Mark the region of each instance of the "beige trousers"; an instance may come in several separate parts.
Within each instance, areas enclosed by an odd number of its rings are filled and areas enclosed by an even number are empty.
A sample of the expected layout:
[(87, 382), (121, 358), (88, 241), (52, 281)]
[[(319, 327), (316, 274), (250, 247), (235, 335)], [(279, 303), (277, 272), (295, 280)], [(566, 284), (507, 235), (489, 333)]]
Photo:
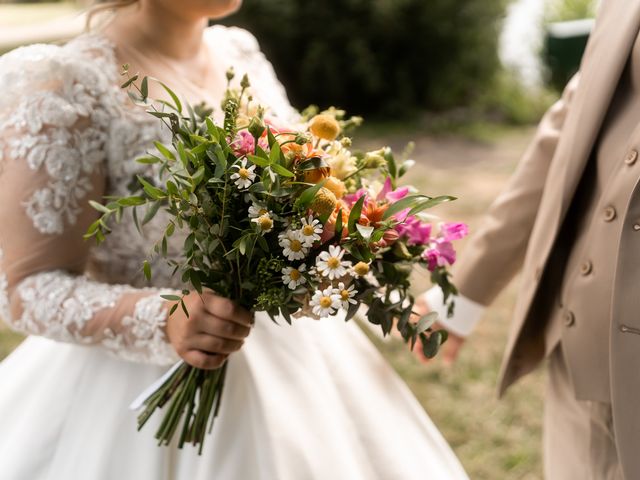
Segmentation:
[(559, 344), (550, 357), (545, 398), (544, 433), (544, 471), (546, 480), (624, 480), (619, 464), (613, 428), (611, 404), (597, 402), (576, 400), (561, 347)]

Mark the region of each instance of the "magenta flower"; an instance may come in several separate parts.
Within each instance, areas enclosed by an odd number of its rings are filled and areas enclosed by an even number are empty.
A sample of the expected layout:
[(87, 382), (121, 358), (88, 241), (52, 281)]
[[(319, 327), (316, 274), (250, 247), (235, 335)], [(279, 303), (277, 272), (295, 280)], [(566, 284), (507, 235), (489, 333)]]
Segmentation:
[(446, 241), (452, 241), (456, 240), (461, 239), (467, 236), (469, 232), (468, 226), (463, 223), (443, 223), (440, 227), (440, 234), (442, 238)]
[(368, 193), (366, 189), (362, 188), (352, 194), (348, 194), (343, 197), (343, 202), (346, 203), (349, 208), (353, 207), (358, 200), (363, 196), (366, 196)]
[(430, 271), (434, 271), (437, 268), (446, 266), (446, 264), (453, 265), (456, 260), (456, 253), (451, 242), (441, 239), (436, 239), (433, 243), (431, 248), (426, 249), (422, 255), (422, 256), (427, 262), (427, 267)]
[(387, 177), (384, 184), (382, 189), (378, 194), (376, 199), (379, 202), (386, 199), (389, 203), (393, 203), (398, 201), (405, 197), (409, 192), (409, 187), (402, 187), (392, 191), (392, 184), (391, 177)]
[(430, 243), (432, 227), (431, 224), (422, 222), (415, 216), (409, 216), (403, 221), (405, 222), (399, 224), (395, 227), (401, 237), (406, 237), (408, 245), (426, 245)]

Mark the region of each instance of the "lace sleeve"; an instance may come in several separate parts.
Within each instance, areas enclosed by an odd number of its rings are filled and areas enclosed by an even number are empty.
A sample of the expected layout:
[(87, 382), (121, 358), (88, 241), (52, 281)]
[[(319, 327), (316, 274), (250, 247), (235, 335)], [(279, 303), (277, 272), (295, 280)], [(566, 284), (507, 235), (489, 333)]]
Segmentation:
[(117, 89), (100, 64), (66, 48), (40, 45), (17, 50), (0, 58), (0, 176), (0, 245), (1, 249), (0, 312), (9, 325), (21, 332), (44, 336), (60, 341), (99, 346), (122, 358), (146, 363), (169, 364), (178, 358), (163, 334), (169, 306), (159, 295), (164, 292), (152, 289), (136, 289), (130, 286), (105, 284), (93, 280), (84, 273), (91, 244), (83, 240), (84, 233), (97, 214), (88, 204), (89, 200), (100, 201), (105, 189), (105, 144), (109, 122), (118, 111), (117, 98), (113, 89)]

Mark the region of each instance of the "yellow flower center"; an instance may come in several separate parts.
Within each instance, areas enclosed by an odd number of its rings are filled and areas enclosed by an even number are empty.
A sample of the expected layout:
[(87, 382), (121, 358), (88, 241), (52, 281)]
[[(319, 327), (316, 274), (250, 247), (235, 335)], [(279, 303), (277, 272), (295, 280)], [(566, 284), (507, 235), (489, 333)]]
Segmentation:
[(320, 299), (319, 304), (322, 308), (327, 309), (331, 307), (332, 305), (332, 300), (330, 297), (324, 296)]
[(311, 225), (305, 225), (303, 228), (303, 234), (306, 236), (312, 236), (315, 232), (315, 230), (313, 226)]
[(297, 281), (299, 280), (301, 276), (300, 272), (296, 269), (294, 269), (290, 272), (289, 276), (293, 281)]
[(359, 262), (354, 266), (354, 270), (357, 275), (362, 276), (366, 275), (369, 271), (370, 268), (368, 264), (363, 262)]
[(340, 292), (341, 298), (344, 301), (348, 301), (350, 297), (350, 292), (347, 290), (343, 290)]
[(263, 208), (259, 210), (258, 215), (261, 216), (262, 216), (268, 213), (268, 210), (267, 210)]
[(340, 261), (338, 258), (334, 257), (330, 257), (327, 261), (327, 264), (330, 269), (337, 269), (340, 265)]
[(299, 240), (295, 239), (294, 239), (290, 241), (289, 249), (294, 252), (300, 252), (302, 249), (302, 244)]
[(262, 230), (269, 230), (273, 227), (273, 223), (272, 219), (267, 216), (263, 216), (261, 217), (260, 217), (258, 222)]
[(248, 169), (244, 168), (240, 168), (238, 172), (240, 178), (244, 179), (248, 179), (250, 176), (250, 172)]

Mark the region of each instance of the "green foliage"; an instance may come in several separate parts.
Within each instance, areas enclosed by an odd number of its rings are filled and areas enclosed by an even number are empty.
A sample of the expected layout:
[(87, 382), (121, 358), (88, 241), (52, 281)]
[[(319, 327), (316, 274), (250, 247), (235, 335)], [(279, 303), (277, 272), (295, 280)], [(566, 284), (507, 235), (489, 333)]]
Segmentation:
[(243, 8), (225, 23), (244, 27), (255, 34), (268, 57), (272, 61), (294, 104), (299, 107), (313, 102), (324, 106), (339, 104), (356, 113), (400, 113), (420, 109), (444, 109), (473, 103), (480, 92), (491, 87), (495, 74), (500, 68), (497, 52), (497, 41), (507, 0), (326, 0), (318, 3), (305, 0), (245, 0)]
[(558, 22), (585, 19), (586, 18), (593, 18), (596, 12), (597, 0), (547, 0), (545, 17), (547, 22)]

